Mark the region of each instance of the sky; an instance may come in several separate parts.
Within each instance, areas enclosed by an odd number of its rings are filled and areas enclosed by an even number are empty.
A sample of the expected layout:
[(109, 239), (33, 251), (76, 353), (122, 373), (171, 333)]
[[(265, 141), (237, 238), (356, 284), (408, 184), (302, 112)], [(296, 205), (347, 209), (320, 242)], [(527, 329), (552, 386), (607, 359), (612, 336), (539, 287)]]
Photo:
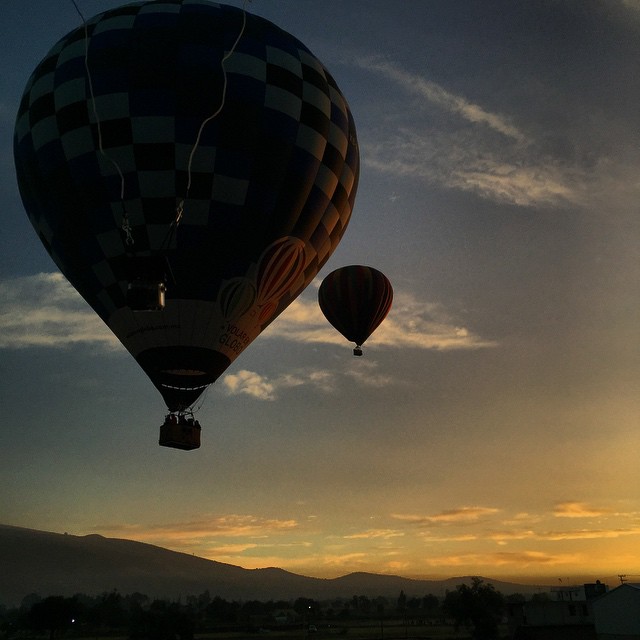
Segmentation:
[[(18, 194), (12, 152), (13, 123), (22, 91), (33, 68), (57, 40), (81, 23), (71, 0), (5, 1), (0, 29), (0, 399), (0, 522), (35, 529), (133, 539), (248, 568), (275, 566), (308, 576), (331, 577), (362, 571), (426, 578), (472, 575), (547, 583), (602, 579), (614, 584), (618, 574), (640, 575), (640, 117), (640, 0), (252, 0), (246, 10), (269, 19), (304, 42), (330, 70), (351, 106), (360, 142), (361, 176), (353, 216), (343, 240), (314, 283), (245, 351), (207, 392), (197, 417), (203, 426), (201, 449), (187, 453), (156, 445), (165, 410), (161, 397), (135, 362), (59, 272), (33, 232)], [(390, 277), (395, 293), (393, 309), (358, 357), (324, 319), (317, 306), (318, 283), (330, 270), (352, 263), (373, 265)], [(122, 3), (110, 0), (76, 0), (86, 18)]]

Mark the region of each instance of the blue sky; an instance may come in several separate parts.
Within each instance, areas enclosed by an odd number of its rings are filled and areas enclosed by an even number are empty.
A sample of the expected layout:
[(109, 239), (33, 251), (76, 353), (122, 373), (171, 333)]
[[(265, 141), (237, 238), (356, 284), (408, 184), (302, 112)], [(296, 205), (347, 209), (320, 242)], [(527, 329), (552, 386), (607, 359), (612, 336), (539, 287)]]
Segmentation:
[[(4, 523), (40, 529), (133, 538), (246, 567), (277, 566), (313, 576), (334, 576), (357, 570), (417, 576), (480, 574), (497, 577), (601, 577), (640, 573), (639, 422), (640, 408), (639, 99), (640, 3), (636, 0), (479, 1), (467, 0), (252, 0), (246, 7), (300, 38), (332, 72), (352, 108), (361, 148), (361, 176), (353, 217), (344, 239), (319, 276), (348, 263), (370, 264), (386, 273), (395, 287), (394, 309), (358, 358), (322, 318), (316, 303), (317, 281), (209, 388), (198, 415), (203, 427), (203, 448), (187, 453), (157, 447), (157, 429), (165, 414), (162, 399), (128, 354), (60, 275), (30, 226), (17, 190), (12, 153), (13, 120), (27, 77), (52, 44), (80, 22), (71, 0), (33, 0), (4, 6), (0, 35), (0, 218), (0, 399), (5, 421), (0, 433), (0, 512)], [(120, 4), (109, 0), (77, 0), (86, 17)]]

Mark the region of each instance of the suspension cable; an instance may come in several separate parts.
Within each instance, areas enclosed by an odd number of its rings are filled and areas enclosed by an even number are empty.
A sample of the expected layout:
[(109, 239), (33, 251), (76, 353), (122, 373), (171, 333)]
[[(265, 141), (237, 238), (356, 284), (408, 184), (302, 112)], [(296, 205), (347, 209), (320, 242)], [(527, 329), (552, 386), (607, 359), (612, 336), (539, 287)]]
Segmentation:
[(188, 197), (191, 186), (192, 174), (192, 164), (195, 153), (200, 143), (202, 134), (206, 125), (220, 114), (225, 104), (228, 81), (225, 63), (234, 53), (237, 46), (244, 33), (246, 26), (246, 6), (247, 0), (244, 0), (242, 10), (242, 26), (231, 48), (222, 58), (221, 65), (223, 76), (223, 83), (222, 94), (220, 104), (217, 109), (202, 122), (198, 131), (195, 142), (191, 150), (188, 161), (187, 170), (187, 174), (188, 178), (185, 196), (177, 206), (175, 224), (178, 225), (184, 213), (184, 205), (185, 201)]

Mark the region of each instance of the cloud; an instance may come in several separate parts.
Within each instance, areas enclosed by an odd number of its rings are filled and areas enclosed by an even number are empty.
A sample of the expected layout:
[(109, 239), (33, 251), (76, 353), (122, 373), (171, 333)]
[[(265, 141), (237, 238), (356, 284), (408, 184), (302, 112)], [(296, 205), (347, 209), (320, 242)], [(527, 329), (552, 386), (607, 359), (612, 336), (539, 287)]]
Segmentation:
[[(585, 551), (575, 552), (576, 541), (619, 540), (619, 556), (633, 561), (634, 537), (640, 536), (640, 523), (634, 521), (636, 513), (615, 514), (623, 519), (611, 527), (556, 529), (549, 527), (550, 513), (545, 511), (546, 520), (543, 525), (535, 515), (518, 513), (499, 520), (504, 510), (479, 504), (448, 509), (430, 514), (391, 514), (389, 526), (370, 527), (344, 534), (328, 533), (316, 522), (309, 529), (304, 519), (265, 517), (248, 514), (214, 514), (188, 520), (153, 524), (104, 524), (92, 530), (103, 535), (133, 539), (200, 556), (251, 568), (277, 566), (310, 574), (334, 575), (350, 571), (371, 571), (374, 565), (379, 573), (410, 569), (416, 575), (436, 567), (475, 572), (494, 567), (508, 567), (521, 572), (530, 569), (559, 566), (586, 567), (594, 563)], [(623, 557), (624, 540), (631, 551)]]
[(445, 110), (459, 115), (465, 120), (475, 124), (482, 124), (503, 135), (521, 142), (526, 141), (526, 137), (502, 115), (489, 112), (480, 106), (448, 91), (441, 86), (419, 75), (410, 73), (388, 62), (369, 57), (356, 59), (356, 64), (364, 69), (376, 72), (393, 81), (405, 91), (419, 96)]
[(420, 538), (422, 541), (431, 543), (436, 542), (467, 542), (479, 540), (479, 536), (474, 534), (439, 535), (434, 535), (430, 533), (421, 533)]
[(557, 517), (576, 518), (584, 518), (604, 516), (613, 514), (610, 509), (597, 508), (590, 506), (583, 502), (573, 502), (569, 501), (556, 504), (553, 510), (553, 514)]
[(325, 392), (332, 392), (335, 387), (334, 383), (335, 375), (329, 371), (300, 369), (293, 372), (277, 376), (270, 379), (266, 376), (247, 370), (241, 370), (236, 373), (227, 375), (222, 378), (221, 384), (226, 393), (231, 396), (236, 395), (247, 395), (259, 400), (272, 401), (276, 400), (282, 390), (307, 385), (313, 386)]
[(258, 400), (273, 401), (279, 398), (282, 391), (302, 386), (313, 387), (325, 393), (332, 393), (337, 389), (340, 376), (345, 376), (353, 379), (362, 387), (383, 387), (397, 382), (393, 377), (376, 371), (377, 363), (369, 361), (361, 363), (357, 370), (346, 367), (342, 370), (336, 369), (332, 371), (324, 370), (298, 369), (272, 378), (249, 370), (241, 370), (236, 373), (224, 376), (221, 381), (221, 385), (228, 396), (247, 395)]
[(0, 282), (0, 298), (3, 302), (0, 314), (0, 348), (13, 348), (46, 347), (59, 348), (77, 344), (95, 344), (111, 349), (117, 349), (120, 343), (60, 273), (54, 272), (14, 278)]
[(391, 529), (369, 529), (369, 530), (354, 534), (344, 536), (345, 539), (387, 539), (395, 537), (401, 537), (405, 535), (403, 532)]
[(455, 509), (445, 510), (437, 514), (431, 515), (397, 514), (392, 514), (393, 518), (399, 520), (420, 525), (445, 524), (455, 524), (476, 523), (480, 520), (498, 513), (500, 510), (496, 508), (476, 506), (465, 506)]
[(456, 169), (449, 177), (449, 186), (476, 192), (483, 197), (491, 198), (519, 205), (525, 205), (579, 201), (578, 177), (570, 175), (570, 171), (566, 169), (558, 171), (557, 165), (548, 167), (534, 166), (519, 166), (491, 158), (485, 158), (480, 162)]
[[(365, 347), (427, 349), (441, 351), (495, 347), (496, 342), (483, 339), (451, 318), (442, 305), (423, 301), (406, 292), (397, 292), (394, 296), (394, 304), (390, 314), (366, 343)], [(346, 368), (342, 371), (337, 370), (299, 369), (271, 378), (253, 371), (243, 370), (224, 376), (220, 383), (228, 395), (247, 395), (259, 400), (272, 401), (277, 399), (281, 391), (300, 386), (312, 386), (329, 394), (336, 389), (341, 375), (353, 378), (360, 386), (383, 387), (393, 383), (393, 378), (376, 370), (376, 362), (363, 360), (358, 369)], [(346, 341), (326, 320), (315, 301), (300, 296), (262, 334), (263, 338), (290, 340), (295, 342), (346, 345)], [(311, 286), (317, 286), (317, 279)]]
[[(110, 349), (119, 349), (120, 343), (60, 273), (54, 272), (7, 279), (0, 282), (0, 293), (4, 306), (0, 314), (0, 348), (52, 347), (61, 348), (76, 344), (93, 344)], [(367, 345), (431, 349), (437, 350), (485, 348), (495, 344), (481, 338), (449, 317), (441, 305), (422, 301), (408, 293), (396, 292), (393, 309), (390, 315), (369, 340)], [(297, 342), (345, 345), (345, 339), (326, 321), (315, 300), (298, 298), (261, 336)], [(312, 383), (326, 390), (332, 389), (330, 373), (322, 371), (300, 371), (270, 381), (252, 372), (244, 371), (225, 378), (225, 384), (230, 394), (242, 393), (268, 400), (274, 399), (278, 388), (292, 387)], [(385, 378), (369, 376), (368, 384), (381, 386), (387, 382)]]
[(640, 0), (622, 0), (622, 4), (627, 8), (640, 14)]
[(425, 564), (433, 566), (468, 566), (479, 567), (490, 566), (490, 567), (511, 565), (521, 569), (538, 565), (550, 566), (571, 564), (579, 562), (584, 559), (578, 554), (551, 554), (535, 551), (521, 551), (513, 552), (472, 553), (437, 556), (425, 559)]
[(486, 537), (499, 543), (516, 540), (533, 539), (547, 541), (578, 540), (595, 539), (613, 539), (628, 536), (635, 536), (640, 535), (640, 527), (632, 527), (630, 528), (592, 529), (583, 529), (559, 531), (536, 531), (532, 530), (489, 532)]
[(139, 541), (157, 543), (161, 541), (172, 546), (179, 544), (193, 544), (193, 540), (204, 540), (214, 538), (229, 538), (242, 537), (259, 538), (290, 531), (298, 528), (298, 522), (293, 519), (270, 519), (251, 515), (233, 514), (227, 514), (201, 519), (181, 522), (145, 525), (138, 524), (130, 525), (117, 525), (111, 524), (95, 526), (94, 531), (104, 535), (115, 537), (133, 537)]
[(394, 295), (394, 304), (389, 316), (372, 337), (371, 344), (390, 346), (429, 349), (441, 351), (457, 349), (476, 349), (496, 346), (495, 342), (483, 339), (455, 321), (440, 304), (420, 300), (411, 294), (400, 292)]
[(612, 529), (584, 529), (564, 531), (552, 531), (539, 533), (536, 537), (539, 539), (556, 541), (563, 540), (596, 539), (606, 539), (619, 538), (625, 536), (635, 536), (640, 535), (640, 527), (624, 529), (622, 528)]
[(248, 550), (252, 550), (258, 547), (259, 545), (255, 543), (242, 543), (238, 544), (224, 545), (212, 547), (209, 551), (217, 556), (235, 556), (243, 553)]
[(456, 189), (473, 192), (486, 199), (522, 206), (581, 204), (585, 201), (585, 184), (587, 177), (580, 169), (568, 167), (554, 157), (543, 156), (533, 148), (524, 151), (519, 144), (493, 140), (491, 136), (474, 131), (447, 131), (414, 124), (409, 126), (380, 129), (370, 140), (362, 143), (363, 161), (366, 165), (382, 173), (400, 177), (414, 178)]
[(246, 370), (240, 370), (237, 374), (227, 374), (222, 380), (222, 384), (229, 395), (245, 394), (258, 399), (265, 400), (275, 400), (274, 388), (274, 384), (269, 382), (265, 377), (257, 373)]
[(337, 554), (332, 555), (330, 554), (322, 555), (321, 562), (324, 567), (341, 568), (352, 566), (356, 567), (360, 566), (364, 567), (368, 565), (368, 554), (361, 552), (351, 552), (353, 553)]
[(523, 530), (514, 529), (516, 530), (494, 531), (488, 532), (484, 537), (499, 543), (504, 543), (508, 541), (521, 540), (534, 538), (538, 535), (531, 529)]
[[(561, 207), (572, 205), (597, 209), (605, 203), (611, 208), (611, 194), (615, 193), (621, 209), (625, 210), (625, 203), (637, 197), (637, 152), (630, 150), (631, 157), (625, 157), (623, 150), (628, 141), (618, 139), (609, 157), (604, 150), (600, 158), (595, 158), (590, 137), (586, 132), (583, 144), (589, 153), (575, 153), (565, 158), (546, 147), (549, 139), (565, 140), (566, 132), (553, 130), (553, 122), (537, 136), (518, 127), (509, 115), (493, 112), (454, 93), (418, 74), (412, 73), (389, 62), (374, 58), (354, 57), (357, 66), (390, 82), (404, 93), (417, 98), (412, 104), (411, 120), (399, 120), (397, 108), (389, 110), (389, 116), (376, 128), (370, 128), (361, 141), (363, 163), (376, 171), (393, 176), (418, 179), (453, 189), (472, 192), (485, 199), (521, 206), (547, 205)], [(638, 2), (629, 0), (624, 4), (636, 10)], [(580, 145), (580, 139), (571, 140), (572, 145)]]
[[(486, 340), (474, 334), (472, 330), (457, 323), (440, 304), (421, 300), (412, 294), (396, 290), (392, 308), (389, 315), (372, 336), (366, 342), (367, 347), (372, 346), (431, 349), (440, 351), (456, 349), (476, 349), (496, 346), (495, 342)], [(344, 345), (346, 341), (325, 319), (315, 300), (297, 298), (263, 334), (266, 338), (282, 338), (299, 342), (334, 344)]]
[(362, 386), (373, 387), (384, 387), (397, 382), (393, 377), (377, 371), (378, 364), (375, 361), (367, 360), (368, 361), (360, 362), (357, 369), (349, 369), (344, 374), (354, 379)]

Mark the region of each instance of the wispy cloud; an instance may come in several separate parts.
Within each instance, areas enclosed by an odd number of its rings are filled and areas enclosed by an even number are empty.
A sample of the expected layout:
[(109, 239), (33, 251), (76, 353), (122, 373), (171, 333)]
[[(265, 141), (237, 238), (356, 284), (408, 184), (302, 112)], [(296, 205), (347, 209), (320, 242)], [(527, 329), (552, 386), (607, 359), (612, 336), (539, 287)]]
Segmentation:
[(554, 512), (547, 509), (539, 513), (512, 513), (496, 507), (473, 505), (441, 510), (430, 514), (388, 514), (386, 522), (378, 526), (353, 529), (358, 520), (349, 523), (349, 530), (342, 533), (324, 530), (316, 518), (270, 517), (233, 513), (208, 515), (188, 520), (150, 524), (105, 524), (95, 527), (92, 532), (114, 537), (133, 539), (249, 568), (277, 566), (310, 574), (335, 575), (350, 571), (371, 571), (374, 564), (377, 572), (411, 571), (413, 575), (425, 574), (434, 568), (477, 572), (496, 567), (511, 567), (521, 572), (530, 569), (559, 566), (571, 567), (575, 570), (593, 565), (593, 559), (575, 549), (575, 541), (617, 541), (620, 551), (616, 561), (635, 562), (636, 538), (640, 536), (640, 525), (635, 512), (616, 512), (612, 526), (553, 528)]
[(287, 373), (269, 378), (268, 376), (247, 370), (241, 370), (236, 373), (225, 375), (221, 381), (221, 385), (228, 396), (241, 395), (246, 395), (258, 400), (269, 401), (277, 400), (285, 390), (303, 386), (312, 387), (324, 393), (332, 393), (340, 386), (339, 381), (343, 376), (355, 380), (360, 387), (384, 387), (390, 384), (399, 384), (394, 378), (377, 370), (377, 363), (373, 361), (361, 361), (357, 369), (346, 367), (331, 370), (297, 369)]
[(640, 535), (640, 525), (632, 528), (590, 529), (585, 529), (561, 531), (550, 531), (537, 534), (538, 539), (558, 541), (562, 540), (607, 539), (618, 538), (626, 536), (636, 536)]
[(419, 525), (475, 523), (484, 518), (492, 516), (501, 510), (492, 507), (472, 506), (461, 507), (442, 511), (436, 514), (430, 515), (404, 514), (392, 514), (393, 518), (399, 520)]
[(324, 392), (330, 392), (334, 390), (335, 373), (327, 371), (298, 369), (298, 370), (270, 378), (264, 375), (247, 370), (241, 370), (236, 373), (224, 376), (220, 382), (227, 395), (246, 395), (259, 400), (272, 401), (277, 399), (283, 390), (298, 387), (303, 385), (312, 386)]
[(228, 374), (223, 378), (222, 383), (229, 395), (245, 394), (263, 400), (273, 400), (276, 398), (275, 393), (275, 385), (264, 377), (257, 373), (246, 370), (241, 370), (234, 374)]
[[(0, 293), (4, 305), (0, 313), (0, 348), (52, 347), (59, 348), (79, 343), (86, 344), (90, 343), (116, 349), (120, 343), (59, 272), (53, 272), (8, 279), (0, 282)], [(411, 294), (396, 292), (392, 313), (366, 344), (369, 345), (445, 350), (452, 349), (473, 349), (494, 346), (493, 342), (484, 340), (449, 316), (441, 305), (419, 300)], [(263, 333), (263, 337), (307, 343), (345, 344), (345, 339), (326, 321), (315, 300), (299, 298)], [(225, 385), (230, 393), (244, 393), (265, 399), (273, 399), (277, 388), (291, 387), (311, 383), (330, 390), (331, 378), (328, 372), (317, 371), (292, 373), (274, 380), (268, 380), (250, 372), (245, 371), (226, 378)], [(375, 384), (375, 378), (369, 375), (369, 384)], [(378, 384), (385, 384), (379, 378)]]
[(520, 142), (526, 142), (526, 136), (521, 132), (502, 115), (490, 112), (466, 99), (447, 90), (441, 86), (419, 75), (410, 73), (386, 61), (371, 57), (356, 59), (356, 64), (362, 68), (379, 73), (394, 82), (405, 91), (416, 95), (450, 112), (457, 114), (467, 121), (472, 123), (484, 125), (497, 132)]
[(579, 554), (553, 554), (535, 551), (519, 551), (513, 552), (473, 553), (445, 555), (437, 557), (431, 557), (424, 560), (426, 564), (435, 567), (442, 567), (447, 566), (454, 567), (459, 566), (490, 567), (498, 566), (502, 567), (510, 565), (523, 569), (542, 565), (549, 566), (574, 564), (584, 560)]
[(355, 380), (360, 386), (371, 387), (384, 387), (396, 382), (394, 377), (382, 372), (378, 371), (378, 365), (377, 361), (368, 360), (358, 363), (358, 367), (346, 370), (345, 375)]
[(623, 5), (629, 9), (636, 12), (640, 15), (640, 0), (621, 0)]
[(598, 212), (604, 207), (608, 210), (625, 211), (634, 206), (640, 192), (640, 184), (637, 179), (639, 164), (637, 152), (624, 150), (624, 140), (618, 146), (615, 153), (583, 166), (551, 155), (541, 150), (533, 142), (527, 147), (507, 141), (496, 141), (484, 133), (473, 130), (454, 131), (430, 127), (423, 123), (413, 123), (408, 126), (383, 126), (361, 144), (364, 164), (379, 172), (401, 178), (411, 178), (453, 189), (476, 193), (480, 197), (497, 202), (525, 206), (552, 206), (561, 208), (572, 205)]
[[(555, 505), (551, 513), (529, 514), (522, 513), (513, 515), (503, 513), (501, 509), (481, 506), (467, 506), (449, 509), (433, 514), (390, 514), (393, 520), (403, 522), (410, 526), (418, 526), (420, 538), (426, 542), (455, 542), (477, 540), (488, 540), (502, 545), (523, 540), (542, 541), (554, 541), (610, 539), (640, 535), (640, 527), (635, 512), (624, 513), (605, 508), (595, 508), (581, 502), (565, 502)], [(615, 516), (615, 522), (604, 524), (600, 523), (595, 527), (585, 527), (558, 529), (549, 527), (549, 514), (553, 517), (583, 518)]]
[(0, 314), (0, 348), (52, 347), (58, 348), (76, 344), (94, 344), (113, 349), (117, 348), (120, 343), (59, 272), (53, 272), (15, 278), (0, 282), (0, 298), (3, 302)]
[(553, 541), (572, 540), (601, 539), (610, 539), (628, 536), (635, 536), (640, 535), (640, 526), (625, 528), (614, 528), (584, 529), (555, 531), (551, 530), (547, 531), (522, 530), (504, 531), (493, 531), (485, 534), (486, 538), (499, 542), (504, 542), (529, 539)]
[(134, 538), (138, 541), (160, 543), (164, 543), (173, 547), (181, 545), (191, 544), (195, 541), (202, 541), (214, 538), (260, 538), (293, 530), (299, 526), (295, 519), (272, 519), (243, 514), (226, 514), (195, 520), (180, 522), (145, 525), (138, 524), (130, 525), (107, 524), (95, 526), (94, 531), (105, 536)]
[(562, 205), (569, 203), (584, 203), (586, 177), (581, 169), (569, 167), (551, 157), (542, 157), (531, 149), (527, 153), (517, 144), (493, 141), (484, 134), (473, 131), (445, 132), (416, 126), (410, 127), (404, 126), (377, 132), (374, 142), (362, 143), (363, 160), (368, 166), (380, 172), (400, 177), (416, 178), (454, 189), (474, 192), (487, 199), (524, 206), (545, 204)]
[(259, 547), (258, 543), (241, 543), (237, 544), (221, 545), (210, 548), (210, 552), (213, 553), (217, 556), (236, 556), (245, 552)]
[[(406, 347), (438, 350), (486, 348), (496, 346), (495, 342), (483, 339), (468, 328), (455, 321), (440, 304), (421, 300), (409, 293), (396, 290), (392, 309), (389, 315), (367, 342), (367, 346), (388, 346), (396, 348)], [(300, 342), (335, 344), (345, 344), (345, 339), (328, 324), (315, 301), (298, 297), (264, 333), (264, 337), (283, 338)]]
[(394, 305), (391, 313), (371, 339), (371, 344), (399, 347), (405, 347), (440, 350), (441, 351), (455, 349), (476, 349), (496, 346), (495, 342), (483, 339), (468, 328), (456, 322), (440, 304), (421, 300), (410, 294), (399, 292), (394, 297)]
[(422, 541), (429, 543), (434, 543), (469, 542), (479, 540), (479, 535), (469, 533), (465, 534), (460, 534), (438, 535), (429, 532), (421, 533), (418, 535)]
[(603, 516), (612, 514), (612, 510), (608, 509), (594, 507), (582, 502), (562, 502), (555, 505), (553, 513), (556, 517), (575, 518), (587, 518)]
[[(362, 57), (355, 60), (358, 66), (391, 82), (402, 92), (415, 97), (411, 122), (396, 120), (391, 124), (386, 122), (361, 144), (364, 164), (380, 172), (402, 177), (413, 177), (454, 189), (474, 192), (484, 198), (523, 206), (581, 204), (589, 202), (588, 194), (594, 190), (593, 168), (572, 165), (543, 151), (534, 138), (516, 125), (508, 115), (493, 112), (449, 90), (419, 74), (410, 72), (387, 61)], [(445, 125), (434, 109), (447, 117)]]
[[(451, 317), (442, 305), (423, 301), (406, 292), (395, 292), (392, 312), (366, 343), (365, 348), (391, 347), (395, 348), (428, 349), (439, 351), (496, 347), (496, 342), (483, 339)], [(355, 379), (361, 386), (382, 387), (391, 383), (393, 378), (377, 370), (377, 364), (372, 361), (363, 361), (358, 369), (333, 370), (299, 369), (271, 378), (253, 371), (243, 370), (225, 376), (220, 383), (228, 395), (247, 395), (260, 400), (272, 401), (277, 399), (282, 391), (303, 385), (312, 386), (325, 392), (336, 390), (338, 378), (343, 375)], [(306, 343), (347, 345), (346, 340), (327, 322), (315, 300), (300, 297), (291, 304), (275, 322), (270, 325), (262, 335), (266, 338), (287, 340)]]
[(404, 532), (392, 529), (370, 529), (365, 531), (344, 536), (345, 539), (387, 539), (397, 537), (401, 537), (405, 535)]

